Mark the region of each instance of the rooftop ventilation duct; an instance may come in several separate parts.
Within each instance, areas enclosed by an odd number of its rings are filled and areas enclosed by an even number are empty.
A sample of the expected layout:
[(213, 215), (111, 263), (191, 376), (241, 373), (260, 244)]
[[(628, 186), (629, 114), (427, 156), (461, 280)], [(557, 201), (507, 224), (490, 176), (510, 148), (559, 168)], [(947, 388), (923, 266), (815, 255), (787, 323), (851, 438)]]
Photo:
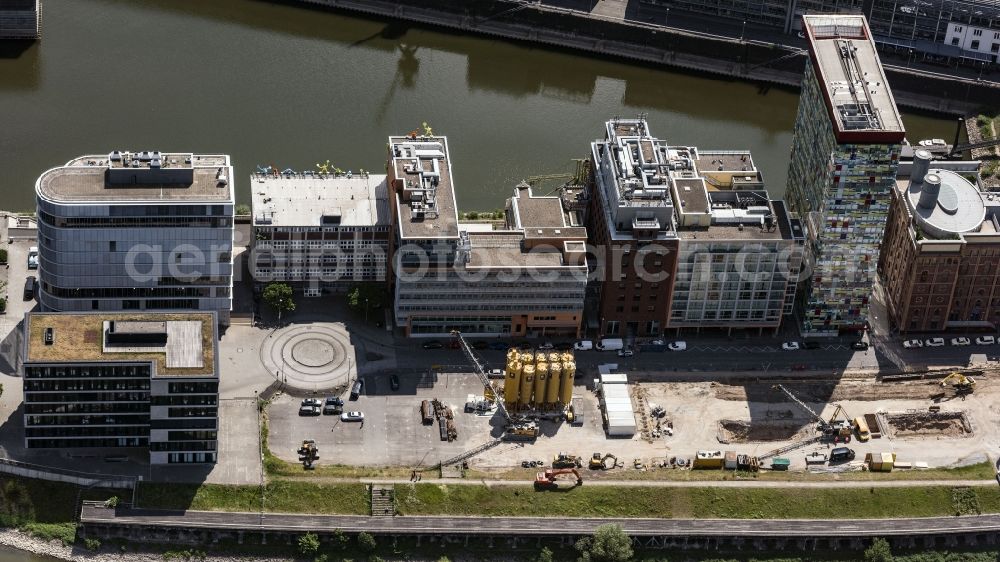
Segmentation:
[(917, 149), (914, 153), (914, 158), (910, 175), (911, 183), (916, 183), (918, 184), (924, 181), (925, 176), (929, 169), (932, 157), (932, 154), (927, 149)]
[(923, 179), (923, 185), (921, 189), (918, 206), (924, 209), (933, 209), (937, 201), (941, 186), (941, 179), (939, 175), (935, 173), (927, 173)]

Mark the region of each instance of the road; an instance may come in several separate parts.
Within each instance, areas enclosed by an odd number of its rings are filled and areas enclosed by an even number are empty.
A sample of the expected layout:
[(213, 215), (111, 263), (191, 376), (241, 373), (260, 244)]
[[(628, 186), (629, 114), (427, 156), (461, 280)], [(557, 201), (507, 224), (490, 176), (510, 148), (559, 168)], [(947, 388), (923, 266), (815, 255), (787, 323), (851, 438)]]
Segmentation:
[(609, 523), (618, 524), (631, 536), (767, 537), (809, 538), (824, 537), (909, 536), (931, 534), (987, 533), (1000, 531), (1000, 515), (870, 520), (838, 520), (835, 525), (826, 520), (683, 520), (632, 518), (577, 518), (413, 516), (385, 517), (245, 513), (114, 509), (84, 505), (80, 521), (86, 530), (89, 526), (103, 524), (192, 529), (214, 529), (251, 532), (257, 530), (298, 532), (303, 531), (320, 532), (338, 529), (346, 533), (367, 532), (377, 534), (423, 534), (464, 536), (558, 536), (591, 534), (597, 526)]

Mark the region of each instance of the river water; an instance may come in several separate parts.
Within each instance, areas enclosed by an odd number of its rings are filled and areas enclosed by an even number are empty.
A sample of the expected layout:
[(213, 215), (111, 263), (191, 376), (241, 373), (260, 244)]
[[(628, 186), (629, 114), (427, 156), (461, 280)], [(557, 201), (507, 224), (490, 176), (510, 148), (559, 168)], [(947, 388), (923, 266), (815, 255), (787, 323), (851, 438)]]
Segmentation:
[[(386, 136), (416, 129), (424, 121), (449, 138), (461, 210), (498, 208), (514, 184), (527, 176), (570, 172), (573, 158), (585, 157), (607, 118), (647, 113), (653, 132), (673, 143), (720, 149), (751, 149), (773, 195), (783, 194), (797, 92), (707, 78), (469, 36), (458, 36), (293, 6), (252, 0), (45, 0), (42, 41), (27, 48), (0, 44), (0, 209), (32, 210), (34, 181), (42, 171), (78, 155), (119, 149), (231, 153), (237, 172), (239, 201), (249, 200), (249, 175), (259, 163), (305, 171), (328, 159), (342, 169), (384, 170)], [(903, 117), (911, 139), (953, 136), (954, 121), (908, 114)]]
[(33, 554), (19, 550), (5, 547), (0, 547), (0, 562), (56, 562), (58, 559)]

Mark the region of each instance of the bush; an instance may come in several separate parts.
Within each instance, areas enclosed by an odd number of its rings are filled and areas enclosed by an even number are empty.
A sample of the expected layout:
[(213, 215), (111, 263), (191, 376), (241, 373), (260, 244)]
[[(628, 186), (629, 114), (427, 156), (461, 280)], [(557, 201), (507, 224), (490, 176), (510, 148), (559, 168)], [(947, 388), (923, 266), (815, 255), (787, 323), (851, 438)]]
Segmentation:
[(327, 562), (328, 558), (328, 554), (320, 554), (314, 558), (314, 562)]
[(8, 257), (8, 253), (7, 249), (1, 248), (0, 249), (0, 264), (4, 264), (7, 263)]
[(318, 537), (315, 533), (308, 532), (299, 537), (297, 545), (299, 553), (305, 556), (312, 556), (318, 553), (320, 546), (320, 541)]
[(6, 298), (0, 297), (0, 313), (4, 313), (6, 310)]
[(251, 214), (251, 207), (246, 204), (238, 204), (235, 209), (235, 215), (247, 215)]
[(892, 562), (893, 558), (890, 545), (884, 538), (876, 538), (868, 548), (864, 551), (863, 558), (864, 562)]
[(349, 545), (349, 538), (342, 530), (338, 529), (334, 529), (331, 539), (331, 545), (342, 550), (346, 550)]
[(536, 557), (535, 562), (553, 562), (553, 554), (552, 550), (547, 547), (543, 547)]
[(372, 553), (376, 550), (377, 544), (374, 537), (369, 533), (362, 531), (357, 536), (357, 542), (360, 549), (366, 553)]
[(606, 524), (596, 528), (593, 537), (587, 537), (577, 542), (576, 548), (580, 553), (582, 562), (626, 562), (632, 559), (634, 553), (631, 539), (624, 531), (620, 525)]
[(93, 552), (98, 551), (101, 547), (101, 540), (94, 538), (88, 538), (84, 540), (85, 547), (89, 550)]

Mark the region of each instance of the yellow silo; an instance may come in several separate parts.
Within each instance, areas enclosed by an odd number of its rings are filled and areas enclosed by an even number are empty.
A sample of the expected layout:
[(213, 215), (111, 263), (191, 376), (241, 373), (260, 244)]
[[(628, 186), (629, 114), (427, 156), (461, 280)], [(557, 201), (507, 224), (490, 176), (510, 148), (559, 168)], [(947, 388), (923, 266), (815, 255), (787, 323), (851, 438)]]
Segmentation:
[(548, 407), (554, 408), (558, 401), (561, 384), (561, 378), (564, 364), (556, 362), (549, 365), (549, 378), (546, 389), (545, 402)]
[(545, 398), (546, 385), (548, 380), (549, 364), (545, 362), (540, 362), (536, 364), (536, 372), (534, 386), (534, 394), (533, 401), (537, 407), (543, 403)]
[(547, 358), (546, 360), (550, 363), (562, 362), (561, 361), (561, 354), (557, 352), (551, 352), (547, 354)]
[(508, 363), (512, 360), (519, 360), (519, 351), (515, 348), (510, 348), (507, 352), (506, 356)]
[(561, 358), (561, 362), (565, 364), (566, 363), (574, 361), (574, 357), (572, 353), (570, 352), (563, 352)]
[(564, 405), (569, 405), (571, 401), (572, 397), (574, 379), (576, 370), (576, 363), (571, 361), (563, 364), (563, 368), (559, 399), (559, 401)]
[(508, 361), (505, 374), (504, 395), (504, 400), (506, 404), (514, 404), (518, 400), (521, 377), (522, 364), (517, 361)]
[(520, 407), (527, 407), (531, 402), (535, 377), (535, 366), (531, 364), (525, 364), (522, 369), (522, 378), (520, 387), (520, 391), (518, 403)]
[(530, 351), (521, 351), (520, 354), (520, 360), (523, 364), (528, 365), (530, 364), (533, 365), (535, 361), (534, 357), (534, 353)]

